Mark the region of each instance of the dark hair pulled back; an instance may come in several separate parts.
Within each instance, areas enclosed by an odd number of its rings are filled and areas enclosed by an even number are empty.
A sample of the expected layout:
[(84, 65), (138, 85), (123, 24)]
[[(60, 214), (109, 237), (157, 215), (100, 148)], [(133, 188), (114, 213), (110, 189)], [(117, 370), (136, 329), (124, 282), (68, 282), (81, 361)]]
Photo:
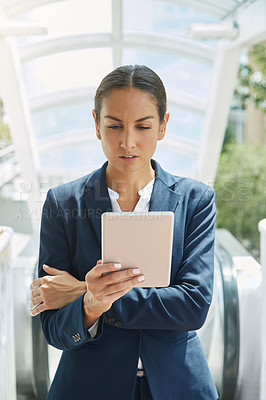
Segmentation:
[(114, 90), (122, 89), (126, 87), (132, 87), (147, 92), (156, 101), (160, 122), (163, 122), (167, 107), (166, 91), (162, 81), (156, 73), (145, 65), (129, 65), (116, 68), (116, 69), (103, 78), (96, 92), (94, 102), (96, 118), (99, 122), (103, 99), (107, 96)]

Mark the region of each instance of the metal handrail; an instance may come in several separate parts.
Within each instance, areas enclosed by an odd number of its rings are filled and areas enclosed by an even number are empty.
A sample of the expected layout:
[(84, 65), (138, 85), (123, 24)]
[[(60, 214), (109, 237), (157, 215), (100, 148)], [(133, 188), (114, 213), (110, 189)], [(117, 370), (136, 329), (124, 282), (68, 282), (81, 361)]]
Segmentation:
[[(216, 287), (214, 291), (214, 300), (206, 321), (199, 336), (203, 343), (204, 350), (220, 396), (220, 400), (231, 400), (238, 399), (238, 394), (243, 372), (243, 353), (240, 360), (240, 352), (244, 347), (240, 347), (244, 332), (244, 323), (242, 310), (243, 304), (243, 289), (239, 277), (248, 279), (247, 271), (237, 266), (236, 258), (247, 257), (247, 263), (251, 262), (249, 254), (229, 232), (224, 230), (216, 230), (215, 262), (215, 277)], [(27, 391), (32, 393), (39, 400), (44, 399), (49, 387), (48, 349), (42, 334), (39, 318), (29, 319), (28, 313), (23, 316), (28, 325), (28, 331), (31, 331), (31, 352), (33, 359), (28, 376), (32, 376), (30, 382), (21, 380), (20, 384), (27, 386)], [(34, 264), (28, 259), (21, 259), (22, 269), (18, 264), (16, 274), (20, 288), (22, 276), (18, 274), (22, 271), (28, 280), (32, 280), (34, 271)], [(24, 304), (26, 310), (29, 303), (29, 293), (22, 298), (17, 300), (17, 304)], [(251, 287), (251, 298), (254, 292)], [(255, 277), (258, 281), (259, 281), (259, 277)], [(20, 321), (17, 316), (16, 321)], [(33, 383), (34, 388), (30, 387)]]
[(16, 386), (15, 365), (14, 342), (13, 304), (12, 281), (10, 271), (11, 249), (11, 240), (13, 231), (10, 227), (0, 226), (0, 307), (0, 396), (1, 400), (15, 400), (16, 396)]
[(15, 147), (13, 144), (7, 146), (0, 150), (0, 188), (10, 181), (16, 176), (18, 175), (20, 169), (18, 163), (17, 158), (15, 152)]
[(237, 276), (233, 261), (231, 256), (225, 248), (226, 244), (218, 239), (216, 247), (216, 255), (219, 261), (220, 268), (223, 286), (224, 308), (224, 329), (223, 333), (224, 337), (223, 373), (222, 380), (222, 387), (220, 393), (221, 400), (231, 400), (235, 398), (237, 387), (239, 364), (239, 358), (240, 350), (239, 346), (240, 336), (239, 309), (238, 293), (237, 280)]
[(7, 155), (8, 154), (15, 152), (15, 147), (12, 143), (11, 145), (9, 145), (1, 149), (0, 150), (0, 158), (1, 158)]

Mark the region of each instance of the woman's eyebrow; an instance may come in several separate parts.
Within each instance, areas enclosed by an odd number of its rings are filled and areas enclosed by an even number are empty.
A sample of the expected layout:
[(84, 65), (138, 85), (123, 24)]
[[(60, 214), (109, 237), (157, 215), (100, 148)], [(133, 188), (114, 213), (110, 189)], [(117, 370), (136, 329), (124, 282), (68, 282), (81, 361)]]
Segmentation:
[(119, 122), (121, 122), (123, 121), (115, 117), (109, 115), (105, 115), (107, 116), (104, 116), (104, 118), (112, 119)]
[[(110, 119), (120, 122), (121, 122), (123, 121), (115, 117), (109, 115), (105, 115), (107, 116), (104, 116), (104, 118)], [(141, 122), (147, 119), (151, 119), (155, 117), (151, 116), (145, 116), (147, 117), (143, 117), (135, 121), (136, 122)]]
[(151, 119), (155, 117), (152, 116), (148, 116), (141, 118), (135, 121), (135, 122), (139, 122), (143, 121), (147, 119)]

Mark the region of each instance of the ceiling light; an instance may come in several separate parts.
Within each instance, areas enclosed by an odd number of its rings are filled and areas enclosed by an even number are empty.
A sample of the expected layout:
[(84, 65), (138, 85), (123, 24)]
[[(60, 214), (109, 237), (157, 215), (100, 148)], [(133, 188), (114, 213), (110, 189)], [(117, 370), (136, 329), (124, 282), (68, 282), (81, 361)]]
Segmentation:
[(188, 36), (192, 39), (203, 39), (207, 40), (228, 39), (233, 40), (237, 38), (238, 34), (238, 26), (236, 22), (232, 21), (227, 21), (229, 22), (225, 22), (218, 24), (208, 24), (200, 23), (192, 24), (189, 29)]

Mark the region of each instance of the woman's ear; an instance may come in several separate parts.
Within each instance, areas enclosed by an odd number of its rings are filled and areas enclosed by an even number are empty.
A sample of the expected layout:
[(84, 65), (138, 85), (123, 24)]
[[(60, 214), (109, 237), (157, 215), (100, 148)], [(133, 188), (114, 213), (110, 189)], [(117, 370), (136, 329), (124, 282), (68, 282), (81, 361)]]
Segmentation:
[(97, 119), (96, 115), (96, 111), (94, 110), (92, 110), (92, 113), (95, 124), (96, 131), (96, 135), (99, 140), (101, 140), (101, 136), (100, 131), (99, 121)]
[(161, 124), (159, 133), (158, 138), (158, 140), (162, 140), (164, 137), (166, 132), (166, 128), (170, 115), (170, 113), (168, 112), (166, 112), (164, 118), (163, 122)]

